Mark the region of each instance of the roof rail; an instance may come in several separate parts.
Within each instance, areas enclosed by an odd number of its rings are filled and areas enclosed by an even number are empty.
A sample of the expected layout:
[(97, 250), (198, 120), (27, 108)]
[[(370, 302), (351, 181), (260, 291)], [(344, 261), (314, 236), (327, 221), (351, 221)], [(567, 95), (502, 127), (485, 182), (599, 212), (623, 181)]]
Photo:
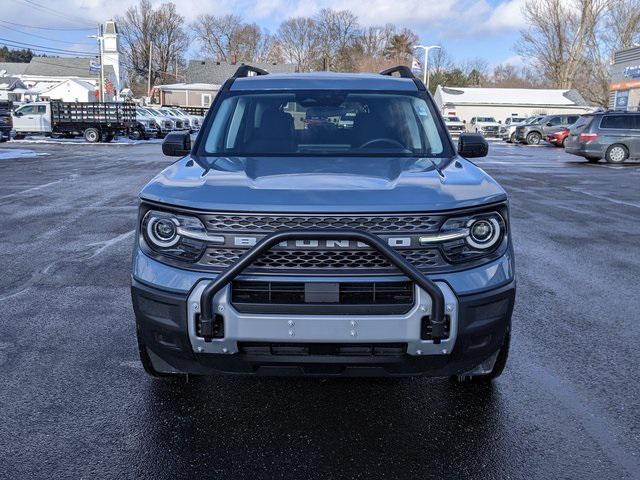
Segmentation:
[(380, 72), (380, 75), (384, 75), (391, 76), (395, 73), (399, 73), (400, 78), (409, 78), (413, 79), (416, 78), (413, 73), (409, 67), (402, 65), (392, 67), (384, 70)]
[(247, 65), (241, 65), (236, 71), (232, 77), (233, 78), (237, 78), (248, 77), (251, 71), (257, 76), (262, 75), (267, 75), (270, 73), (255, 66)]

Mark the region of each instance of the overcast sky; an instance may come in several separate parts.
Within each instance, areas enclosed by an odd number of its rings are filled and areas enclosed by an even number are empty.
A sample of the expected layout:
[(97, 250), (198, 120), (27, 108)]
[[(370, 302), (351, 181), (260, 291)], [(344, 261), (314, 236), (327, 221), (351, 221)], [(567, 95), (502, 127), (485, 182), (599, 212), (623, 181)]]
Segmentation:
[[(519, 59), (513, 50), (513, 46), (524, 23), (520, 10), (524, 0), (252, 0), (173, 0), (189, 22), (201, 13), (220, 14), (233, 13), (242, 16), (246, 21), (255, 22), (274, 33), (282, 19), (294, 16), (310, 16), (322, 8), (349, 9), (358, 15), (362, 25), (379, 25), (390, 22), (411, 28), (419, 34), (421, 43), (444, 45), (456, 60), (478, 57), (486, 58), (492, 65), (503, 63), (518, 63)], [(123, 12), (138, 0), (0, 0), (2, 4), (0, 20), (0, 45), (9, 41), (19, 42), (68, 50), (95, 52), (95, 42), (85, 37), (93, 32), (76, 30), (46, 30), (26, 27), (43, 27), (64, 29), (89, 27)], [(195, 50), (188, 53), (192, 56), (199, 53)], [(153, 4), (163, 3), (159, 0)]]

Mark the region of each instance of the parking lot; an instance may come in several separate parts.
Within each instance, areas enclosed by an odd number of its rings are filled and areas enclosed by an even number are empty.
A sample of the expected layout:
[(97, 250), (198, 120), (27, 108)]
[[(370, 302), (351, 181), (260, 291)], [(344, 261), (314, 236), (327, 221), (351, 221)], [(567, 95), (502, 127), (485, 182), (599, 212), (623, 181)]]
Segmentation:
[(637, 478), (640, 471), (639, 287), (640, 257), (640, 164), (593, 165), (549, 146), (529, 147), (492, 142), (489, 157), (477, 161), (510, 193), (518, 275), (518, 294), (514, 313), (512, 353), (505, 374), (491, 386), (458, 385), (443, 379), (317, 379), (220, 377), (190, 380), (186, 385), (152, 380), (144, 374), (138, 359), (128, 285), (139, 188), (173, 159), (161, 156), (159, 144), (92, 145), (40, 144), (0, 144), (0, 402), (0, 478), (393, 478), (570, 479)]

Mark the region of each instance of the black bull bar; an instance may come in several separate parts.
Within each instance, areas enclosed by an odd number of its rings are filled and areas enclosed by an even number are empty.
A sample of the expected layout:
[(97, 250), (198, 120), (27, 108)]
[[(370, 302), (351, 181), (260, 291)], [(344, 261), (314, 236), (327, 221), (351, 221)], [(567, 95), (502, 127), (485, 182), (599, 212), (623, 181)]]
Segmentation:
[(411, 280), (430, 295), (432, 302), (432, 309), (430, 322), (432, 326), (432, 336), (437, 343), (444, 335), (445, 318), (444, 313), (444, 295), (434, 282), (425, 276), (402, 256), (374, 235), (365, 232), (352, 230), (310, 230), (298, 231), (293, 230), (275, 232), (261, 239), (236, 262), (225, 269), (210, 283), (204, 289), (201, 298), (201, 311), (200, 320), (203, 333), (212, 327), (214, 318), (213, 305), (213, 298), (220, 290), (235, 279), (261, 255), (283, 241), (292, 240), (354, 240), (363, 243), (377, 251)]

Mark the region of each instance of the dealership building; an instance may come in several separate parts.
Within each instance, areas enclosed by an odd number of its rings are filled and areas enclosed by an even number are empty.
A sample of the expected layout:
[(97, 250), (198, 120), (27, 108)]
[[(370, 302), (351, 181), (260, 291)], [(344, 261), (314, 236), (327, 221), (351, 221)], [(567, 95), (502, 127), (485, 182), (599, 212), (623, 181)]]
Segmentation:
[(457, 116), (462, 120), (468, 122), (474, 117), (492, 117), (502, 122), (511, 117), (527, 117), (537, 115), (562, 114), (581, 114), (594, 110), (576, 90), (552, 89), (493, 88), (444, 87), (439, 85), (435, 91), (434, 99), (442, 114), (446, 116)]
[(612, 109), (630, 111), (637, 111), (640, 107), (640, 45), (619, 51), (614, 54), (611, 69), (611, 82), (609, 107)]

